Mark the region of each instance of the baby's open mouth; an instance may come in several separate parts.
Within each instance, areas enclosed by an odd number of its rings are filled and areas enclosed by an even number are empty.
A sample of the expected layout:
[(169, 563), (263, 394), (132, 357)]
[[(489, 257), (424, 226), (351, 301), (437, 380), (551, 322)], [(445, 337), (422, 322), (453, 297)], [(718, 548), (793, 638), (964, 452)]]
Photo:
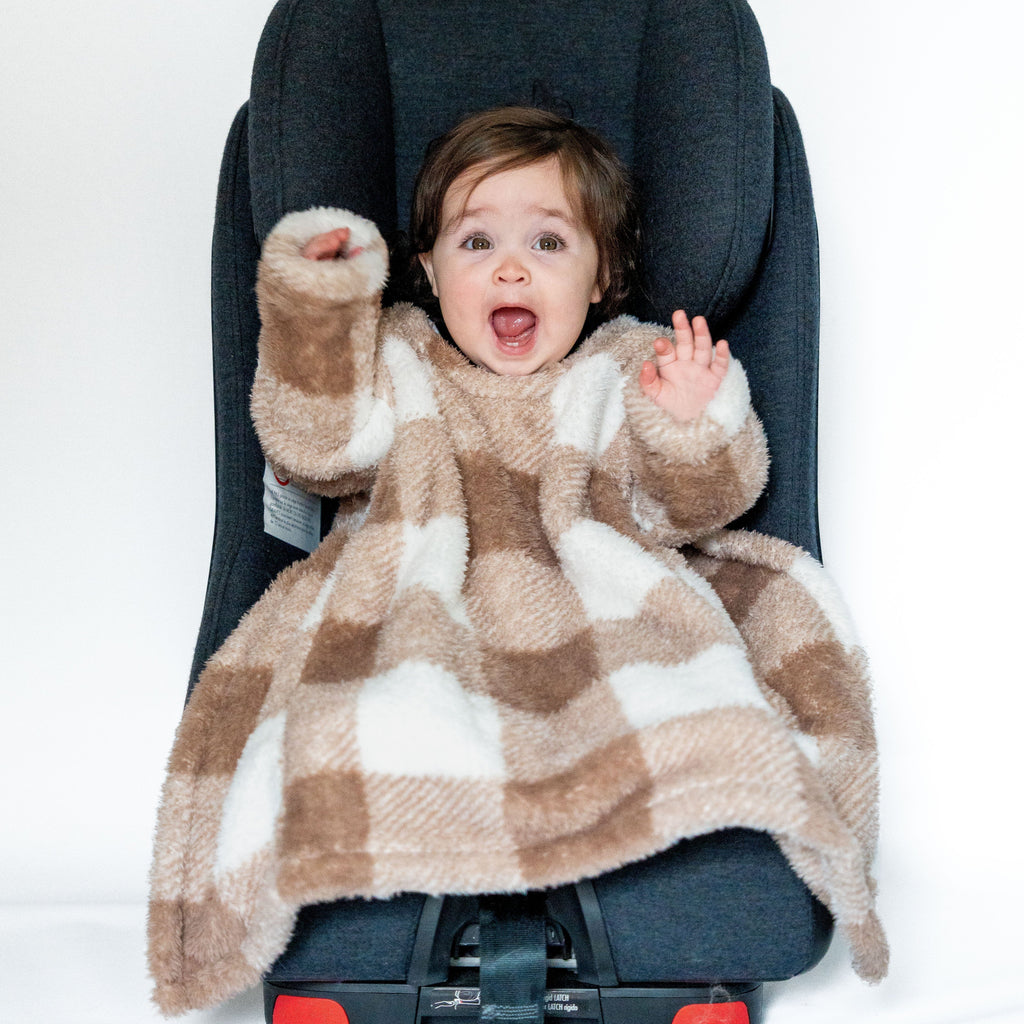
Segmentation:
[(505, 345), (514, 346), (525, 344), (532, 336), (537, 320), (536, 315), (531, 311), (523, 307), (501, 307), (491, 312), (491, 326), (500, 342)]

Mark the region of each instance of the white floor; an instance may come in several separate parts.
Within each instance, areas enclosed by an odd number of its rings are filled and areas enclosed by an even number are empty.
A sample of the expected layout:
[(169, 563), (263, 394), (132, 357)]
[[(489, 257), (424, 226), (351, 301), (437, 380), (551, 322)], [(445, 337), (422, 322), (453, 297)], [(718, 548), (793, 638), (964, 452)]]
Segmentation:
[[(1024, 974), (1018, 925), (1008, 912), (1005, 924), (983, 936), (971, 935), (967, 920), (946, 919), (939, 913), (925, 914), (909, 929), (890, 930), (890, 938), (902, 942), (889, 979), (879, 987), (864, 986), (850, 971), (842, 941), (835, 942), (826, 960), (807, 976), (768, 987), (766, 1024), (1024, 1024)], [(163, 1020), (149, 1001), (149, 988), (144, 965), (144, 909), (138, 905), (0, 906), (0, 1021), (12, 1024), (144, 1024)], [(194, 1024), (263, 1024), (260, 992), (250, 991), (213, 1010), (197, 1012), (180, 1019)]]

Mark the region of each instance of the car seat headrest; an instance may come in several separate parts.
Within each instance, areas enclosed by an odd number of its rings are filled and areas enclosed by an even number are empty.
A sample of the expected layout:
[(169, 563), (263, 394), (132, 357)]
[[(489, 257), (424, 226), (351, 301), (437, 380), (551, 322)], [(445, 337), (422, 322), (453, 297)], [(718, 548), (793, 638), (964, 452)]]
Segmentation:
[(270, 18), (257, 54), (250, 104), (250, 156), (255, 231), (261, 240), (284, 212), (319, 204), (344, 206), (376, 221), (385, 235), (407, 226), (412, 183), (428, 142), (471, 111), (508, 103), (545, 106), (568, 114), (607, 137), (633, 171), (642, 194), (646, 295), (637, 305), (637, 314), (664, 322), (676, 306), (723, 323), (751, 284), (770, 222), (773, 185), (772, 96), (763, 44), (755, 19), (743, 0), (604, 0), (581, 5), (572, 0), (526, 0), (502, 5), (476, 0), (281, 0)]

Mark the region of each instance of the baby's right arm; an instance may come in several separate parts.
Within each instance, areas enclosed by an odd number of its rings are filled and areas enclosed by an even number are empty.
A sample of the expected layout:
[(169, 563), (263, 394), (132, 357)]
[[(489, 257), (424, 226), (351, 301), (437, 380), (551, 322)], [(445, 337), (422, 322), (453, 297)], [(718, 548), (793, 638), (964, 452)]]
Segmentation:
[(258, 366), (252, 396), (252, 415), (269, 462), (307, 488), (320, 493), (347, 493), (355, 481), (344, 478), (371, 470), (390, 445), (393, 417), (378, 363), (378, 327), (381, 293), (387, 274), (387, 249), (374, 224), (347, 211), (320, 208), (286, 215), (266, 239), (258, 273), (257, 294), (261, 323)]

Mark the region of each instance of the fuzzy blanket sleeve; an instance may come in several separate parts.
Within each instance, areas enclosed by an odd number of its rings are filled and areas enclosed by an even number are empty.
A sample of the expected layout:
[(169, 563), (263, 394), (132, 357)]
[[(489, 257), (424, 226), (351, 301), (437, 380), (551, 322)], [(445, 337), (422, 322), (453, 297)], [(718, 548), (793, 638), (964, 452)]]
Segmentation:
[[(151, 880), (149, 960), (158, 1005), (169, 1014), (216, 1003), (256, 981), (286, 946), (298, 908), (314, 901), (411, 892), (514, 892), (569, 882), (651, 855), (684, 838), (735, 825), (767, 830), (848, 937), (856, 970), (871, 981), (884, 975), (888, 957), (869, 875), (876, 839), (876, 750), (865, 661), (836, 592), (815, 560), (780, 540), (722, 528), (755, 501), (768, 471), (764, 437), (737, 360), (701, 418), (679, 425), (640, 392), (637, 373), (661, 330), (625, 317), (603, 326), (564, 361), (523, 378), (501, 377), (470, 364), (414, 306), (380, 311), (387, 250), (372, 224), (344, 211), (319, 209), (286, 216), (265, 244), (258, 285), (262, 330), (252, 412), (269, 461), (308, 489), (343, 499), (333, 530), (311, 557), (284, 571), (209, 662), (189, 702), (174, 743), (160, 809)], [(362, 253), (351, 259), (317, 263), (299, 255), (308, 237), (343, 224)]]

